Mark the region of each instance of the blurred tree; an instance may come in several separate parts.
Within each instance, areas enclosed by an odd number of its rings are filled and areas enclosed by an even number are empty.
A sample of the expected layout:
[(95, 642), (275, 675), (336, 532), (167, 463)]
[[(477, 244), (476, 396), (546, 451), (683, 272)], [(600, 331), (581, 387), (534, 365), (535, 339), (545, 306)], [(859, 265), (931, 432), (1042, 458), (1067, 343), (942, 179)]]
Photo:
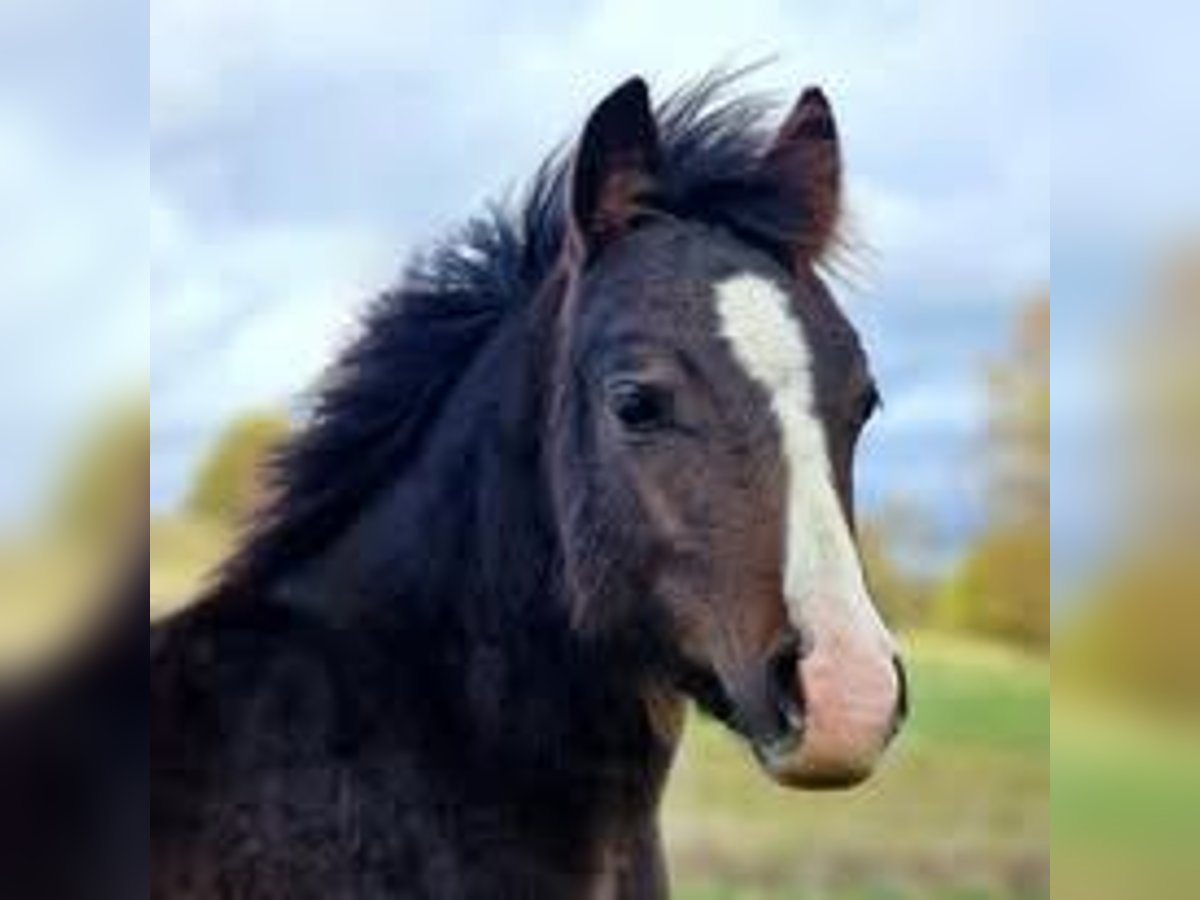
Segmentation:
[(1072, 616), (1055, 650), (1068, 674), (1082, 674), (1111, 693), (1124, 693), (1144, 704), (1200, 716), (1200, 522), (1200, 308), (1200, 246), (1171, 257), (1134, 327), (1127, 329), (1112, 370), (1121, 389), (1114, 440), (1121, 443), (1114, 479), (1120, 504), (1113, 553), (1086, 602)]
[(1048, 521), (1050, 498), (1050, 350), (1051, 326), (1049, 293), (1043, 293), (1032, 300), (1024, 309), (1019, 319), (1006, 357), (994, 363), (988, 375), (989, 417), (988, 432), (990, 453), (989, 494), (993, 522), (1000, 527), (1020, 527)]
[(1123, 454), (1120, 460), (1122, 499), (1128, 515), (1125, 520), (1135, 544), (1155, 547), (1160, 552), (1172, 546), (1190, 559), (1200, 534), (1200, 396), (1200, 245), (1192, 253), (1182, 252), (1169, 259), (1138, 324), (1131, 329), (1115, 370), (1124, 389), (1118, 411)]
[(84, 438), (78, 450), (69, 461), (52, 514), (52, 526), (59, 532), (91, 541), (125, 536), (134, 524), (144, 519), (146, 512), (150, 431), (149, 397), (143, 396), (119, 405), (107, 412)]
[(189, 515), (210, 519), (226, 524), (236, 524), (246, 518), (261, 502), (264, 488), (263, 467), (269, 453), (287, 437), (291, 428), (285, 415), (273, 412), (261, 411), (240, 416), (227, 427), (202, 465), (186, 503), (186, 510)]
[(942, 588), (937, 601), (937, 621), (946, 627), (983, 634), (1034, 649), (1047, 649), (1050, 641), (1049, 586), (1051, 557), (1048, 522), (998, 528), (984, 535)]
[(991, 366), (987, 375), (989, 410), (987, 437), (988, 524), (983, 535), (941, 591), (937, 601), (936, 620), (945, 626), (972, 631), (1041, 649), (1048, 647), (1050, 633), (1049, 536), (1050, 514), (1050, 301), (1048, 291), (1035, 296), (1023, 309), (1006, 354)]
[(889, 625), (898, 628), (914, 628), (925, 624), (929, 617), (932, 604), (934, 581), (921, 564), (928, 557), (931, 540), (928, 524), (915, 506), (909, 503), (893, 500), (880, 511), (862, 523), (859, 528), (858, 541), (873, 599)]
[(1066, 678), (1100, 689), (1108, 696), (1120, 696), (1157, 711), (1200, 716), (1200, 608), (1200, 566), (1175, 554), (1148, 553), (1127, 558), (1103, 574), (1086, 603), (1078, 608), (1055, 640), (1055, 666)]

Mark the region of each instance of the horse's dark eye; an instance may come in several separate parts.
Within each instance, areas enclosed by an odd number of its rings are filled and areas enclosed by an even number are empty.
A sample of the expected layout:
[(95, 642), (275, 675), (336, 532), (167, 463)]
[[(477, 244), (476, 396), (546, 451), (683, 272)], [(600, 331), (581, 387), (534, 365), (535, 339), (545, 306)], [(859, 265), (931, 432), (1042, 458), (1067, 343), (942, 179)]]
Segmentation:
[(857, 424), (861, 427), (865, 425), (882, 405), (882, 399), (877, 387), (873, 384), (862, 391), (857, 401), (855, 415)]
[(621, 424), (628, 430), (641, 433), (654, 430), (667, 424), (670, 413), (669, 395), (661, 388), (623, 379), (613, 384), (608, 389), (608, 402), (611, 410)]

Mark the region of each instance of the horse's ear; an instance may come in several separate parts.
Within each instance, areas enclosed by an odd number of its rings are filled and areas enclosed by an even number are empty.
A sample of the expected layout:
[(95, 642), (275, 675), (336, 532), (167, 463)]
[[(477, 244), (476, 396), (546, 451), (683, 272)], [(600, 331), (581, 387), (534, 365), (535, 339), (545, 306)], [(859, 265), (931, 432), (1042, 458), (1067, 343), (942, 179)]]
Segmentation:
[(631, 229), (640, 214), (644, 213), (660, 166), (660, 150), (658, 132), (646, 83), (640, 78), (632, 78), (610, 93), (593, 111), (585, 126), (572, 162), (568, 203), (572, 248), (585, 261)]
[(793, 237), (793, 252), (798, 262), (808, 264), (820, 258), (835, 240), (842, 204), (842, 165), (839, 135), (831, 107), (823, 91), (815, 86), (805, 89), (780, 129), (763, 160), (764, 173), (785, 196), (799, 205), (803, 226)]

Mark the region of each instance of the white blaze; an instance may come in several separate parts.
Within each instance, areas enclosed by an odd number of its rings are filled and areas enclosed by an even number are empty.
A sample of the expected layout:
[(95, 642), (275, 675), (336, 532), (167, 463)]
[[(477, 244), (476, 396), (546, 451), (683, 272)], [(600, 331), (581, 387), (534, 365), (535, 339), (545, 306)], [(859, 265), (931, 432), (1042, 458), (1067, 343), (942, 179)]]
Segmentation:
[(715, 285), (720, 330), (746, 374), (767, 392), (781, 433), (783, 454), (787, 470), (784, 594), (793, 626), (824, 627), (874, 640), (892, 643), (869, 597), (858, 552), (837, 494), (824, 428), (816, 414), (811, 351), (801, 322), (790, 312), (788, 296), (769, 279), (741, 273)]

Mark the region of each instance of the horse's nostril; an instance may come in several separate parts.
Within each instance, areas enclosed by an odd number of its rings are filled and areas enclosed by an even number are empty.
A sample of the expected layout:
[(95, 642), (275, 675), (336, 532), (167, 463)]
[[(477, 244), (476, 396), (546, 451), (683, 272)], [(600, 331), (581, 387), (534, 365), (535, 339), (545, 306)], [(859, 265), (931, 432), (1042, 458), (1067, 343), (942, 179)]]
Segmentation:
[(796, 732), (802, 729), (804, 721), (804, 703), (798, 671), (799, 663), (805, 650), (802, 638), (797, 635), (786, 639), (773, 654), (769, 662), (769, 683), (774, 707), (778, 712), (787, 731)]
[(909, 716), (910, 706), (907, 674), (902, 660), (898, 656), (893, 658), (893, 663), (897, 676), (898, 692), (892, 730), (892, 737), (897, 734)]

